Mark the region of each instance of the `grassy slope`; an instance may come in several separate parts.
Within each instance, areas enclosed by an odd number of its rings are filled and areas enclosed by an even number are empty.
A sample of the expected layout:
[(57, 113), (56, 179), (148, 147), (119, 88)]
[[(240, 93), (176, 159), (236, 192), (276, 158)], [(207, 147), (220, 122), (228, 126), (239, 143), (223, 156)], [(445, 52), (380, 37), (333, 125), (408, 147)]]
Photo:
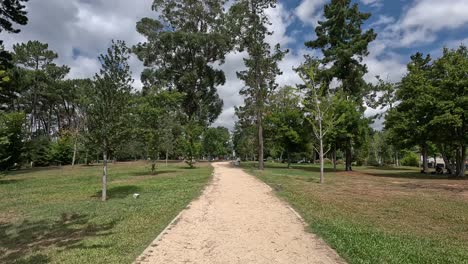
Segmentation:
[(318, 184), (319, 175), (316, 168), (309, 166), (298, 166), (294, 169), (285, 169), (283, 165), (271, 165), (263, 172), (255, 170), (252, 164), (243, 164), (247, 171), (254, 174), (274, 188), (280, 196), (290, 203), (304, 218), (309, 224), (312, 231), (320, 235), (344, 258), (350, 263), (468, 263), (468, 181), (457, 181), (440, 178), (436, 180), (433, 175), (424, 176), (409, 168), (396, 170), (390, 169), (358, 168), (356, 173), (332, 172), (326, 174), (327, 180), (325, 185)]
[[(100, 202), (99, 197), (101, 167), (84, 167), (28, 170), (10, 174), (0, 178), (0, 263), (131, 263), (163, 229), (194, 197), (198, 196), (211, 177), (212, 167), (205, 165), (191, 171), (178, 165), (162, 166), (156, 176), (149, 175), (149, 166), (144, 163), (124, 163), (110, 166), (109, 201), (105, 203)], [(132, 193), (140, 193), (141, 197), (137, 200), (132, 197)]]

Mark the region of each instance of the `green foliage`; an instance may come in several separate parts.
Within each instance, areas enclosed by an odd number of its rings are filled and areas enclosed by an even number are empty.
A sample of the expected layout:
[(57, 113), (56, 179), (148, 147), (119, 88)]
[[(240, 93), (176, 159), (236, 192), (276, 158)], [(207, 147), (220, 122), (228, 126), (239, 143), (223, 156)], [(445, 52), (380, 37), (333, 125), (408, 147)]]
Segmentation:
[(16, 104), (23, 109), (27, 114), (30, 134), (40, 134), (51, 135), (53, 132), (53, 127), (58, 124), (60, 117), (56, 115), (56, 109), (58, 104), (63, 103), (59, 95), (62, 88), (61, 83), (70, 70), (67, 66), (57, 66), (54, 61), (58, 58), (58, 54), (53, 51), (48, 49), (48, 44), (44, 44), (38, 41), (29, 41), (26, 43), (16, 44), (12, 47), (14, 51), (13, 60), (16, 66), (13, 85), (21, 92), (20, 102)]
[(331, 66), (323, 70), (323, 73), (318, 76), (319, 80), (326, 82), (330, 84), (333, 78), (336, 78), (343, 83), (340, 88), (347, 94), (360, 102), (365, 94), (365, 84), (363, 77), (367, 70), (366, 66), (362, 62), (363, 58), (368, 55), (368, 47), (369, 43), (376, 39), (376, 35), (372, 29), (362, 32), (362, 26), (365, 21), (369, 19), (371, 15), (370, 13), (360, 13), (357, 2), (351, 5), (351, 0), (333, 0), (324, 7), (324, 21), (320, 21), (315, 30), (317, 37), (316, 39), (305, 43), (307, 47), (315, 49), (321, 49), (324, 56), (321, 62), (324, 65), (332, 64)]
[(134, 47), (134, 51), (147, 68), (143, 74), (143, 83), (148, 87), (156, 85), (170, 90), (174, 89), (184, 95), (181, 106), (182, 110), (187, 116), (188, 120), (199, 122), (204, 125), (214, 122), (221, 112), (223, 103), (216, 91), (216, 87), (225, 83), (225, 76), (222, 70), (216, 69), (212, 65), (217, 62), (223, 62), (226, 54), (230, 49), (230, 36), (222, 32), (223, 12), (223, 6), (226, 1), (218, 0), (203, 1), (181, 0), (155, 0), (152, 7), (154, 11), (158, 12), (158, 19), (143, 18), (137, 25), (138, 32), (148, 39), (146, 43), (140, 43)]
[(270, 103), (267, 109), (268, 113), (265, 120), (265, 132), (267, 136), (267, 147), (277, 152), (285, 152), (289, 162), (290, 160), (290, 155), (296, 153), (304, 152), (308, 151), (307, 147), (308, 137), (305, 123), (304, 114), (301, 108), (301, 98), (298, 92), (295, 88), (287, 86), (277, 90), (270, 96), (269, 101)]
[(51, 161), (50, 157), (51, 147), (51, 143), (50, 139), (46, 136), (41, 135), (34, 138), (27, 142), (26, 147), (25, 156), (26, 154), (26, 160), (30, 162), (32, 166), (37, 167), (44, 167), (49, 166)]
[(245, 97), (245, 106), (240, 108), (240, 112), (244, 112), (244, 117), (254, 119), (257, 125), (259, 167), (263, 170), (264, 148), (263, 130), (265, 113), (268, 103), (268, 98), (277, 87), (276, 78), (278, 75), (282, 74), (278, 66), (278, 62), (282, 60), (288, 51), (281, 50), (280, 44), (277, 44), (272, 52), (271, 46), (265, 40), (266, 36), (272, 34), (268, 30), (269, 19), (265, 12), (267, 8), (276, 7), (276, 0), (270, 0), (266, 1), (258, 0), (239, 0), (231, 7), (229, 17), (237, 31), (235, 35), (240, 37), (237, 41), (239, 51), (246, 51), (250, 57), (244, 59), (244, 63), (247, 69), (236, 73), (238, 78), (244, 82), (245, 86), (239, 93)]
[[(368, 55), (368, 47), (369, 43), (376, 39), (376, 35), (372, 29), (363, 32), (362, 27), (365, 21), (370, 18), (370, 13), (360, 13), (357, 2), (351, 5), (351, 0), (333, 0), (324, 7), (324, 21), (320, 21), (315, 30), (317, 37), (316, 39), (305, 43), (308, 48), (319, 49), (323, 52), (323, 57), (319, 61), (322, 69), (316, 77), (318, 83), (324, 83), (324, 90), (339, 90), (343, 92), (343, 96), (347, 100), (342, 102), (342, 106), (338, 108), (344, 116), (344, 121), (334, 134), (336, 135), (335, 145), (346, 151), (346, 170), (352, 170), (351, 165), (353, 158), (352, 150), (358, 148), (365, 139), (364, 137), (369, 129), (369, 124), (364, 118), (364, 108), (362, 105), (363, 99), (366, 95), (368, 89), (363, 77), (367, 72), (367, 67), (363, 62), (363, 58)], [(339, 87), (335, 89), (331, 85), (334, 80), (340, 81)], [(305, 57), (309, 61), (312, 59)]]
[(29, 0), (5, 0), (0, 2), (0, 34), (4, 30), (10, 33), (19, 33), (20, 30), (14, 28), (14, 24), (26, 25), (28, 21), (26, 8), (23, 3)]
[(5, 170), (20, 166), (22, 161), (22, 156), (24, 144), (23, 145), (24, 131), (24, 127), (25, 117), (24, 113), (0, 113), (0, 171)]
[(107, 54), (104, 54), (99, 57), (102, 67), (99, 74), (96, 74), (93, 85), (88, 87), (86, 102), (88, 106), (87, 109), (87, 123), (89, 136), (89, 140), (98, 145), (103, 152), (109, 153), (115, 150), (119, 144), (123, 144), (129, 133), (130, 119), (128, 119), (130, 98), (132, 89), (131, 83), (133, 82), (128, 62), (130, 51), (122, 40), (116, 42), (112, 42), (112, 46), (108, 49)]
[(212, 128), (214, 127), (206, 129), (203, 134), (202, 147), (202, 152), (209, 156), (210, 160), (214, 158), (227, 156), (231, 154), (230, 139), (230, 134), (227, 128), (221, 127)]
[(413, 152), (409, 151), (406, 151), (403, 158), (401, 159), (401, 163), (403, 166), (418, 167), (419, 167), (420, 163), (420, 160), (418, 155)]
[(253, 160), (255, 156), (255, 151), (257, 143), (256, 140), (256, 132), (255, 134), (256, 129), (254, 125), (240, 122), (236, 122), (234, 131), (233, 136), (233, 144), (236, 155), (238, 157), (245, 160)]
[(72, 163), (73, 153), (73, 145), (74, 143), (73, 136), (70, 132), (64, 131), (60, 136), (57, 140), (57, 141), (52, 143), (50, 147), (50, 154), (49, 152), (50, 161), (53, 163), (61, 165), (67, 165)]

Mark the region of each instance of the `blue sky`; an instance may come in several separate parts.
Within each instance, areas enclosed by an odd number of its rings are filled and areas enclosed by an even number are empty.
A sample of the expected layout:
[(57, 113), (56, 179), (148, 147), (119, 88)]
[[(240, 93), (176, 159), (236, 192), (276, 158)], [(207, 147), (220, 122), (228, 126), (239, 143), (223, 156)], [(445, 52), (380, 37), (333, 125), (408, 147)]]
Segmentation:
[[(66, 0), (31, 0), (27, 5), (29, 13), (30, 23), (22, 29), (20, 34), (1, 34), (0, 39), (4, 39), (6, 47), (10, 49), (14, 43), (35, 40), (47, 43), (60, 55), (58, 63), (68, 65), (72, 68), (68, 78), (81, 78), (92, 77), (99, 69), (98, 55), (106, 50), (112, 39), (121, 39), (132, 45), (144, 40), (135, 30), (135, 23), (145, 16), (155, 17), (150, 7), (152, 0)], [(453, 48), (463, 43), (468, 44), (468, 0), (352, 0), (359, 4), (361, 10), (372, 13), (372, 17), (365, 23), (364, 28), (373, 27), (379, 37), (369, 47), (370, 55), (365, 59), (369, 72), (365, 78), (370, 82), (375, 80), (374, 76), (378, 75), (391, 81), (399, 81), (406, 71), (406, 65), (411, 55), (418, 51), (431, 54), (435, 57), (439, 56), (444, 45)], [(318, 54), (305, 48), (304, 42), (314, 38), (314, 27), (322, 17), (323, 7), (329, 0), (280, 0), (276, 9), (267, 11), (272, 23), (271, 30), (276, 32), (267, 39), (272, 45), (279, 43), (291, 51), (279, 65), (284, 74), (276, 79), (280, 85), (293, 85), (301, 81), (292, 69), (302, 63), (304, 54)], [(224, 111), (215, 124), (232, 128), (235, 120), (233, 107), (242, 105), (244, 99), (237, 94), (243, 85), (236, 77), (236, 72), (243, 69), (243, 58), (246, 54), (229, 53), (225, 64), (220, 66), (226, 73), (227, 83), (217, 89), (224, 102)], [(133, 56), (130, 62), (135, 81), (134, 85), (137, 90), (142, 87), (138, 78), (144, 66)], [(374, 110), (368, 110), (369, 115)]]

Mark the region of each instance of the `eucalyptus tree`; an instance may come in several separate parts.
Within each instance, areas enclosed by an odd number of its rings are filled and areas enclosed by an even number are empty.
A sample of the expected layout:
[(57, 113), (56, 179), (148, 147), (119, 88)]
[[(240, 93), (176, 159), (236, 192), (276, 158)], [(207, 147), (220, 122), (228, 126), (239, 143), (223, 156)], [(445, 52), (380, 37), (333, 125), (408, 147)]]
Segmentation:
[(268, 105), (268, 98), (277, 87), (276, 79), (278, 75), (282, 74), (278, 66), (278, 62), (282, 60), (287, 52), (282, 50), (279, 44), (275, 45), (274, 50), (265, 40), (268, 35), (272, 34), (267, 27), (270, 22), (268, 17), (265, 12), (267, 8), (275, 8), (277, 0), (239, 0), (230, 8), (230, 19), (233, 23), (235, 30), (235, 35), (239, 36), (237, 42), (240, 51), (246, 51), (249, 57), (244, 59), (244, 63), (247, 69), (237, 73), (238, 78), (243, 81), (245, 86), (239, 93), (245, 97), (245, 108), (249, 108), (255, 121), (257, 129), (259, 170), (264, 170), (264, 122), (266, 106)]
[(100, 72), (95, 75), (93, 84), (88, 88), (86, 101), (87, 106), (87, 128), (90, 141), (99, 146), (100, 150), (103, 155), (102, 198), (103, 202), (107, 200), (107, 165), (109, 154), (113, 152), (118, 145), (123, 143), (128, 135), (128, 129), (130, 121), (128, 116), (133, 80), (131, 76), (130, 67), (128, 63), (130, 50), (123, 41), (113, 41), (111, 46), (106, 53), (99, 56), (99, 60), (101, 64)]
[[(367, 68), (363, 61), (364, 57), (368, 55), (368, 47), (369, 43), (376, 39), (376, 35), (372, 29), (363, 32), (362, 27), (363, 23), (370, 18), (371, 14), (360, 12), (357, 2), (351, 5), (352, 0), (333, 0), (324, 7), (324, 21), (319, 21), (318, 25), (315, 29), (316, 39), (305, 43), (306, 47), (314, 49), (320, 49), (323, 55), (320, 61), (323, 66), (327, 66), (317, 78), (322, 82), (328, 83), (328, 87), (331, 87), (332, 81), (337, 80), (340, 84), (339, 89), (343, 91), (349, 102), (354, 102), (357, 106), (362, 116), (364, 115), (363, 99), (366, 93), (366, 84), (363, 77), (367, 72)], [(343, 143), (346, 154), (346, 170), (352, 170), (352, 160), (353, 138), (347, 135), (354, 134), (349, 131), (343, 137)], [(356, 120), (360, 120), (350, 117), (349, 121)]]

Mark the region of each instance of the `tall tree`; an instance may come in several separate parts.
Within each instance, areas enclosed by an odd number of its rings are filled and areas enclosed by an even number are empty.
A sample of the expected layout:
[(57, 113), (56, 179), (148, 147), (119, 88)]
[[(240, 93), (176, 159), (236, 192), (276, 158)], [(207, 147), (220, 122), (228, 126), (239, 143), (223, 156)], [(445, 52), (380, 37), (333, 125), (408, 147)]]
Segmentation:
[[(368, 46), (371, 41), (375, 40), (376, 35), (372, 29), (363, 32), (362, 25), (372, 14), (360, 12), (357, 3), (351, 4), (351, 0), (332, 0), (329, 4), (325, 5), (324, 12), (325, 21), (319, 21), (315, 30), (317, 38), (304, 44), (311, 49), (320, 49), (324, 55), (320, 62), (326, 67), (317, 78), (321, 82), (326, 82), (330, 85), (335, 78), (341, 83), (339, 88), (344, 92), (350, 102), (355, 102), (363, 115), (365, 109), (362, 105), (366, 84), (363, 78), (367, 71), (367, 67), (363, 63), (363, 58), (368, 55)], [(344, 137), (344, 146), (346, 154), (346, 171), (352, 170), (352, 152), (353, 146), (352, 137)]]
[(144, 82), (152, 84), (156, 83), (170, 90), (175, 90), (185, 95), (180, 106), (186, 116), (184, 124), (186, 139), (192, 147), (188, 147), (187, 159), (192, 167), (191, 162), (194, 158), (194, 145), (199, 139), (201, 135), (196, 131), (202, 131), (201, 127), (207, 127), (210, 123), (214, 122), (221, 112), (223, 103), (218, 94), (216, 87), (225, 83), (225, 76), (223, 71), (215, 68), (214, 64), (223, 62), (226, 54), (230, 49), (231, 36), (227, 35), (223, 29), (224, 9), (225, 0), (211, 0), (207, 1), (195, 0), (155, 0), (151, 8), (158, 13), (157, 19), (143, 18), (137, 25), (137, 31), (147, 38), (147, 42), (136, 45), (134, 50), (140, 60), (142, 60), (147, 68), (142, 77)]
[(432, 118), (432, 113), (436, 98), (434, 98), (434, 87), (431, 82), (430, 78), (432, 58), (429, 55), (425, 56), (421, 53), (417, 53), (411, 57), (411, 62), (407, 65), (408, 73), (402, 80), (399, 88), (396, 93), (399, 104), (388, 113), (386, 119), (386, 129), (393, 131), (393, 141), (399, 142), (407, 147), (411, 147), (415, 145), (419, 146), (423, 157), (422, 172), (428, 172), (428, 152), (430, 137), (430, 130), (429, 126)]
[[(458, 177), (465, 177), (466, 151), (468, 139), (467, 133), (468, 129), (467, 119), (468, 113), (468, 51), (467, 47), (462, 45), (457, 50), (444, 49), (442, 57), (434, 61), (431, 76), (432, 84), (434, 88), (432, 95), (435, 97), (432, 114), (432, 119), (429, 124), (429, 129), (432, 133), (432, 141), (438, 145), (447, 166), (451, 168), (453, 176)], [(447, 157), (452, 156), (453, 162)], [(448, 152), (452, 149), (452, 153)]]
[(52, 118), (56, 101), (57, 89), (61, 89), (58, 84), (68, 73), (70, 69), (66, 66), (58, 66), (53, 62), (58, 58), (58, 54), (53, 51), (48, 49), (48, 45), (37, 41), (29, 41), (26, 43), (17, 44), (13, 46), (14, 54), (14, 62), (16, 66), (20, 68), (23, 80), (22, 83), (24, 91), (21, 92), (23, 107), (28, 115), (30, 132), (42, 132), (48, 136), (52, 126)]
[(282, 60), (288, 51), (282, 51), (278, 43), (272, 51), (271, 46), (265, 40), (266, 36), (273, 33), (268, 31), (267, 26), (270, 22), (268, 17), (264, 11), (268, 8), (272, 8), (276, 7), (276, 0), (240, 0), (231, 7), (231, 14), (238, 27), (239, 33), (239, 51), (247, 51), (249, 57), (244, 59), (247, 70), (241, 71), (237, 73), (238, 78), (244, 82), (245, 86), (239, 93), (245, 97), (245, 108), (250, 108), (256, 122), (258, 139), (258, 158), (260, 171), (264, 169), (264, 122), (266, 106), (268, 103), (268, 99), (272, 93), (277, 88), (276, 77), (282, 73), (278, 67), (278, 62)]
[(127, 131), (129, 121), (127, 117), (133, 80), (131, 76), (130, 68), (128, 63), (130, 51), (123, 41), (113, 41), (111, 47), (107, 50), (107, 54), (100, 55), (101, 69), (99, 73), (95, 75), (93, 85), (89, 87), (87, 102), (87, 124), (90, 140), (99, 146), (103, 156), (102, 196), (103, 201), (107, 201), (107, 164), (109, 156), (119, 144), (123, 144), (127, 135)]

